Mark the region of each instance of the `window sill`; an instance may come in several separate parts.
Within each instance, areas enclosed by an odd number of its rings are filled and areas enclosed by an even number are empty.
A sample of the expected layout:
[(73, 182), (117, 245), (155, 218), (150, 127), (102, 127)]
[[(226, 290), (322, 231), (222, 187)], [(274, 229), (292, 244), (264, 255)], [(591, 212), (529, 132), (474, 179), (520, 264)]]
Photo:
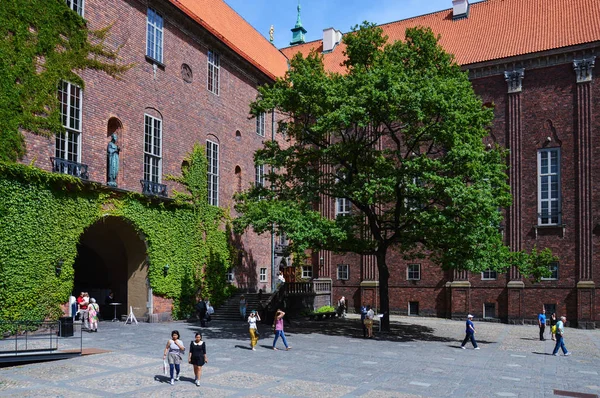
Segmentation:
[(146, 61), (154, 65), (157, 65), (160, 69), (164, 71), (166, 67), (166, 65), (159, 61), (147, 55), (145, 55), (145, 57)]
[(536, 239), (537, 239), (539, 234), (546, 235), (553, 235), (558, 230), (561, 234), (561, 238), (565, 237), (566, 228), (566, 224), (546, 225), (541, 225), (537, 224), (539, 225), (534, 225), (535, 240)]

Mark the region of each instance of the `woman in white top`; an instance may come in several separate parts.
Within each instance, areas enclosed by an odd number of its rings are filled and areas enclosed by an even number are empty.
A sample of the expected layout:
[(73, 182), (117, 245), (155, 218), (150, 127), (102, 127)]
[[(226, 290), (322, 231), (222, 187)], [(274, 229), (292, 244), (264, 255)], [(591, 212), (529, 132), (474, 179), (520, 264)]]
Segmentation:
[[(167, 358), (168, 354), (168, 360), (170, 371), (170, 384), (173, 385), (175, 380), (179, 381), (180, 365), (182, 361), (182, 357), (181, 355), (185, 350), (184, 344), (180, 339), (179, 331), (173, 330), (171, 334), (171, 339), (167, 343), (165, 348), (164, 353), (163, 359)], [(176, 374), (174, 378), (174, 368), (176, 370)]]
[(257, 321), (261, 321), (260, 317), (256, 311), (257, 310), (253, 310), (248, 318), (249, 327), (249, 331), (251, 342), (251, 347), (253, 351), (256, 351), (255, 347), (258, 341), (259, 335), (258, 336), (257, 325)]

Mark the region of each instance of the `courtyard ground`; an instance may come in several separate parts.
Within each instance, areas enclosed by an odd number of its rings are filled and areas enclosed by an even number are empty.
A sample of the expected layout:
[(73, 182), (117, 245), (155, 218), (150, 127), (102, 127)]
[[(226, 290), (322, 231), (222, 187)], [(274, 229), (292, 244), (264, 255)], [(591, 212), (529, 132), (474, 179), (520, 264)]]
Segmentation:
[[(256, 351), (250, 351), (246, 322), (213, 321), (205, 329), (194, 323), (180, 322), (153, 324), (126, 325), (122, 323), (101, 322), (98, 333), (83, 333), (83, 348), (110, 351), (66, 360), (0, 368), (0, 396), (21, 397), (101, 397), (125, 396), (162, 397), (355, 397), (548, 397), (575, 392), (585, 394), (568, 396), (593, 397), (600, 394), (600, 330), (566, 329), (565, 342), (573, 356), (552, 356), (553, 340), (539, 341), (537, 326), (518, 326), (495, 323), (475, 322), (480, 350), (459, 349), (464, 333), (464, 322), (422, 317), (392, 317), (392, 332), (375, 334), (375, 339), (363, 339), (359, 318), (351, 315), (347, 319), (315, 321), (297, 320), (285, 330), (291, 350), (272, 351), (273, 334), (269, 325), (260, 325), (261, 337)], [(172, 329), (178, 329), (187, 347), (196, 331), (201, 330), (207, 345), (209, 363), (205, 366), (200, 388), (194, 385), (191, 365), (184, 364), (180, 381), (171, 386), (162, 371), (162, 354)], [(80, 340), (74, 337), (60, 340), (60, 348), (75, 348)]]

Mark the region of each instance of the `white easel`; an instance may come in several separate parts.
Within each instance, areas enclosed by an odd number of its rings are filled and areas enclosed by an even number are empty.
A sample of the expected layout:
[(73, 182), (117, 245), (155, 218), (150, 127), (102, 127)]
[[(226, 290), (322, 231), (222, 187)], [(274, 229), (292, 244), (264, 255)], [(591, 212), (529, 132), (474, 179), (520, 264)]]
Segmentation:
[(138, 322), (133, 312), (133, 308), (134, 307), (130, 306), (130, 311), (128, 316), (125, 322), (125, 324), (131, 323), (132, 325), (134, 321), (137, 326)]

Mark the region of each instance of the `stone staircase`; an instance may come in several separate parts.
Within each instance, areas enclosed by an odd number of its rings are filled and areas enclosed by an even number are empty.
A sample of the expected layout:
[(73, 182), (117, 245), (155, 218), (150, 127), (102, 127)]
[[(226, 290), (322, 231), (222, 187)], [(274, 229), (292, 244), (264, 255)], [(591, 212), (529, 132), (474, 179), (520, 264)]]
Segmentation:
[[(223, 320), (242, 321), (242, 319), (239, 310), (239, 304), (242, 294), (244, 295), (247, 301), (247, 307), (246, 316), (248, 316), (251, 310), (260, 310), (261, 306), (259, 302), (257, 293), (238, 293), (231, 297), (223, 304), (219, 307), (215, 308), (215, 312), (212, 316), (212, 319), (217, 320)], [(265, 305), (272, 295), (263, 293), (262, 296), (262, 303)]]

